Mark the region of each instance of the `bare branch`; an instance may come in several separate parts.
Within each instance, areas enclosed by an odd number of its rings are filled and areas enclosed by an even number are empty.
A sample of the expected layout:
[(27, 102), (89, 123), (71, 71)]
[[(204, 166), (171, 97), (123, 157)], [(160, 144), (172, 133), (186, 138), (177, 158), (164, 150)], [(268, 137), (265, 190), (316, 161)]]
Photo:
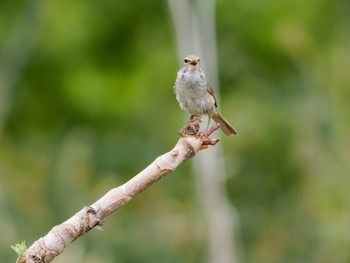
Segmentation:
[(37, 263), (46, 263), (50, 262), (62, 252), (66, 246), (95, 227), (102, 227), (102, 219), (106, 217), (129, 202), (135, 195), (141, 192), (166, 175), (172, 172), (184, 161), (192, 157), (200, 150), (208, 147), (210, 139), (202, 135), (188, 136), (182, 133), (182, 137), (171, 151), (160, 156), (146, 168), (134, 177), (124, 184), (111, 190), (93, 204), (80, 210), (80, 211), (63, 223), (52, 228), (50, 232), (45, 236), (36, 241), (25, 253), (23, 257), (19, 258), (16, 262)]

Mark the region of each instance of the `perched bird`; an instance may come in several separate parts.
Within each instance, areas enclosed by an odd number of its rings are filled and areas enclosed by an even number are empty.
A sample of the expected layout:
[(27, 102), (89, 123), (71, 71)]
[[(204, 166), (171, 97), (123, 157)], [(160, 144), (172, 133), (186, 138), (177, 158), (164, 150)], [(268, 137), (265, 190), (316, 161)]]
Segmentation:
[(207, 81), (204, 73), (200, 66), (200, 58), (194, 55), (189, 55), (184, 58), (182, 66), (178, 72), (174, 88), (174, 91), (181, 108), (189, 113), (191, 116), (196, 115), (200, 116), (204, 115), (208, 116), (208, 127), (211, 119), (212, 119), (221, 126), (220, 127), (225, 134), (229, 136), (238, 134), (236, 130), (229, 123), (217, 110), (217, 101), (214, 90)]

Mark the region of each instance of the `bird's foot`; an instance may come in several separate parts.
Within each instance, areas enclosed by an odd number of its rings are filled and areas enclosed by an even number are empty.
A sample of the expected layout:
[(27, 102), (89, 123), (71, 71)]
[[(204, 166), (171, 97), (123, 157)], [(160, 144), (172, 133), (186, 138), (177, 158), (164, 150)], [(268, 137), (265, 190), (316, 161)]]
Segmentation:
[(202, 139), (202, 144), (200, 148), (202, 151), (202, 149), (206, 149), (209, 147), (207, 146), (212, 146), (217, 144), (220, 140), (218, 139), (211, 139), (207, 137), (203, 136)]
[(211, 128), (206, 130), (201, 134), (202, 144), (201, 149), (205, 149), (209, 147), (210, 145), (212, 146), (217, 144), (220, 140), (216, 138), (217, 139), (210, 139), (209, 136), (214, 132), (219, 129), (220, 125), (218, 124), (216, 124), (211, 127)]
[(209, 129), (206, 129), (203, 134), (203, 136), (208, 137), (214, 132), (220, 128), (220, 124), (218, 123), (214, 125)]
[(183, 128), (179, 131), (179, 135), (182, 137), (191, 136), (196, 136), (201, 139), (202, 143), (202, 145), (200, 149), (205, 149), (209, 147), (207, 146), (212, 146), (217, 144), (219, 141), (219, 139), (210, 139), (209, 136), (217, 130), (219, 129), (220, 125), (216, 124), (210, 128), (205, 130), (202, 134), (200, 131), (200, 126), (201, 120), (200, 116), (196, 115), (192, 115), (189, 120)]

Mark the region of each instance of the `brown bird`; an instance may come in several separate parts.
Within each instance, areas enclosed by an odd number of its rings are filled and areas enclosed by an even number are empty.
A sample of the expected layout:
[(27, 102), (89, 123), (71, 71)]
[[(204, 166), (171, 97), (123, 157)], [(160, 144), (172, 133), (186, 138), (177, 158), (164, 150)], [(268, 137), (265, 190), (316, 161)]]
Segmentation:
[(174, 88), (176, 96), (181, 108), (186, 111), (192, 116), (197, 115), (201, 116), (206, 114), (208, 117), (208, 127), (211, 119), (212, 119), (221, 126), (220, 127), (225, 134), (230, 136), (239, 134), (232, 126), (217, 110), (217, 101), (214, 90), (207, 81), (204, 73), (200, 66), (200, 58), (194, 55), (189, 55), (184, 58), (182, 66), (178, 72)]

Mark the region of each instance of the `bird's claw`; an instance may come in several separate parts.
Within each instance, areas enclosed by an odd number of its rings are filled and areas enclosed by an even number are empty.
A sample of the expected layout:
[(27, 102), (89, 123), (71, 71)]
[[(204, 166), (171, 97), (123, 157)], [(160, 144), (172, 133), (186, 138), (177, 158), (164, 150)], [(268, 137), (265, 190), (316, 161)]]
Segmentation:
[(211, 139), (207, 137), (203, 136), (202, 139), (202, 144), (200, 148), (202, 151), (202, 149), (206, 149), (209, 147), (207, 146), (212, 146), (217, 144), (220, 140), (218, 139)]
[(218, 139), (210, 139), (209, 136), (214, 132), (219, 129), (220, 125), (219, 124), (215, 124), (208, 130), (206, 130), (202, 135), (201, 133), (202, 144), (201, 149), (206, 149), (210, 145), (212, 146), (217, 144), (220, 140)]

